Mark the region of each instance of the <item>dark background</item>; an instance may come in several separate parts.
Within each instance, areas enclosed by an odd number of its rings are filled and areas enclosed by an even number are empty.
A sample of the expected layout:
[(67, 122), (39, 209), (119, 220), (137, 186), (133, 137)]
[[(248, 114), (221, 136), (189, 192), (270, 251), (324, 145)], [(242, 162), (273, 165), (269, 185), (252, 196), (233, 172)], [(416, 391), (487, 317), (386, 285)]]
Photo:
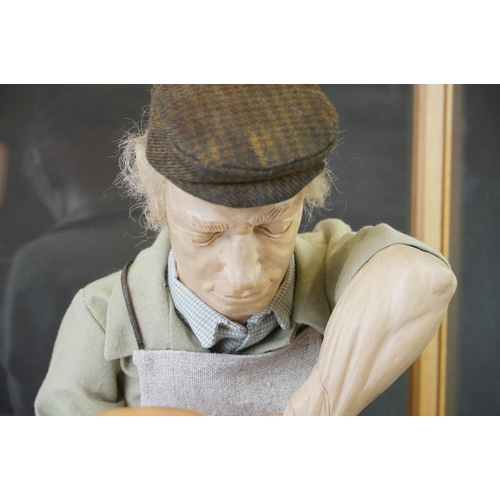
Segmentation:
[[(500, 275), (500, 225), (498, 221), (500, 210), (500, 91), (497, 85), (464, 86), (463, 121), (461, 128), (464, 168), (462, 203), (462, 233), (460, 259), (461, 278), (458, 309), (459, 313), (459, 328), (449, 334), (457, 337), (457, 358), (448, 361), (455, 365), (457, 395), (454, 413), (461, 415), (499, 415), (500, 409), (500, 310), (498, 306)], [(339, 112), (340, 143), (329, 164), (337, 179), (331, 195), (330, 207), (303, 221), (301, 230), (310, 230), (318, 220), (327, 217), (343, 218), (355, 231), (365, 225), (385, 222), (403, 232), (410, 233), (412, 126), (412, 85), (320, 85)], [(19, 169), (25, 130), (32, 118), (32, 102), (35, 86), (23, 85), (0, 85), (0, 140), (8, 145), (10, 152), (5, 201), (0, 207), (0, 315), (4, 292), (4, 287), (13, 254), (24, 244), (38, 237), (51, 228), (54, 222)], [(382, 395), (364, 410), (362, 415), (406, 415), (408, 410), (408, 377), (406, 372)], [(11, 413), (5, 385), (5, 375), (0, 369), (0, 414), (7, 415)]]
[[(322, 85), (322, 88), (335, 105), (340, 117), (340, 144), (330, 162), (331, 169), (338, 179), (332, 192), (330, 209), (314, 214), (312, 219), (303, 223), (302, 230), (312, 228), (317, 220), (326, 217), (341, 217), (355, 229), (367, 224), (386, 222), (398, 229), (409, 233), (410, 207), (411, 127), (412, 86), (398, 85)], [(24, 244), (36, 238), (51, 228), (53, 221), (20, 171), (21, 153), (25, 131), (33, 115), (32, 104), (35, 86), (1, 85), (0, 90), (0, 140), (7, 143), (11, 152), (5, 202), (0, 208), (0, 294), (2, 294), (11, 259), (15, 251)], [(407, 377), (406, 374), (364, 412), (368, 414), (403, 415), (407, 413)], [(5, 414), (9, 413), (3, 372), (0, 377), (1, 411)]]
[(455, 359), (450, 360), (456, 375), (456, 386), (455, 403), (450, 410), (459, 415), (500, 415), (500, 191), (500, 85), (464, 85), (464, 110), (460, 133), (462, 138), (463, 156), (463, 171), (460, 218), (461, 234), (458, 262), (452, 262), (460, 274), (459, 288), (457, 292), (458, 328), (450, 334), (456, 336), (451, 340), (457, 342), (457, 354)]

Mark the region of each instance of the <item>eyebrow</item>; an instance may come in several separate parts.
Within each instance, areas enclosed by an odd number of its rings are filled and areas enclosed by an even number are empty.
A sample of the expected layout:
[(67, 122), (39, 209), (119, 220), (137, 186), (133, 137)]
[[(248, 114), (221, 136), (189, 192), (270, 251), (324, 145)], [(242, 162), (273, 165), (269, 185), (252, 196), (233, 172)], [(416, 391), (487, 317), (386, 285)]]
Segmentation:
[[(202, 220), (181, 210), (174, 208), (174, 213), (176, 216), (180, 215), (190, 223), (195, 226), (200, 230), (208, 232), (222, 232), (229, 229), (229, 225), (223, 222), (210, 222)], [(270, 222), (277, 218), (291, 207), (297, 203), (297, 199), (294, 198), (279, 206), (275, 207), (269, 212), (254, 219), (252, 222), (255, 226)]]
[(221, 222), (210, 222), (199, 219), (192, 215), (188, 214), (181, 210), (174, 209), (174, 213), (176, 216), (180, 215), (184, 218), (191, 224), (195, 226), (200, 230), (208, 232), (221, 232), (226, 230), (230, 227), (228, 224)]
[(277, 218), (289, 209), (289, 208), (297, 203), (297, 198), (294, 198), (281, 205), (274, 208), (267, 214), (262, 215), (253, 220), (254, 225), (258, 225), (266, 223), (276, 219)]

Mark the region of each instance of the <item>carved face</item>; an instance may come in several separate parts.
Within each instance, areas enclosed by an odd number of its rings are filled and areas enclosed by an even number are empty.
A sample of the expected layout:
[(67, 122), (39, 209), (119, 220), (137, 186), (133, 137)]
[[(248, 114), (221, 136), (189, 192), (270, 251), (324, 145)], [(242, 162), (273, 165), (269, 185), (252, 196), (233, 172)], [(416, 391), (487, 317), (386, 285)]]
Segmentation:
[(269, 304), (279, 288), (290, 262), (295, 245), (295, 239), (301, 220), (303, 205), (303, 197), (300, 193), (289, 200), (268, 206), (245, 208), (232, 208), (207, 202), (188, 194), (169, 182), (167, 206), (167, 216), (171, 242), (176, 261), (180, 281), (211, 307), (232, 320), (243, 323), (252, 315), (262, 311)]

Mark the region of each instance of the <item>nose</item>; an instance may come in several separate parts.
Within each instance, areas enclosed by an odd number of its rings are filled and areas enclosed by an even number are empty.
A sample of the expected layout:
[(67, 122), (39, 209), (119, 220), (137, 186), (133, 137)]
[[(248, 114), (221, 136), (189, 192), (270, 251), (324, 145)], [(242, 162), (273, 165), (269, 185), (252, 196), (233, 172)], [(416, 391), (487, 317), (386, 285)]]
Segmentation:
[(258, 285), (261, 272), (261, 265), (259, 261), (259, 257), (257, 243), (252, 235), (237, 235), (232, 238), (231, 242), (226, 248), (223, 256), (224, 276), (232, 289), (230, 293), (236, 292), (241, 293), (255, 289)]

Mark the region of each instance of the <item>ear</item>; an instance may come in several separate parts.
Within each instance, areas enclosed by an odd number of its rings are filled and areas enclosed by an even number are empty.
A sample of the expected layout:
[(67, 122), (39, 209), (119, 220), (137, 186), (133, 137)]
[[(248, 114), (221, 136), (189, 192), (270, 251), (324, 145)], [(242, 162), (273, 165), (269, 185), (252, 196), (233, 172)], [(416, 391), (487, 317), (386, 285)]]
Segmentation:
[(23, 154), (22, 169), (23, 173), (30, 182), (41, 201), (49, 211), (55, 220), (58, 221), (65, 215), (65, 206), (63, 193), (59, 190), (54, 188), (51, 182), (44, 163), (44, 157), (42, 151), (36, 144), (26, 149)]
[(30, 179), (35, 176), (36, 176), (38, 171), (42, 170), (42, 155), (40, 149), (37, 145), (32, 145), (23, 150), (22, 163), (21, 168), (23, 173), (26, 177)]
[(43, 156), (41, 149), (36, 145), (32, 145), (25, 149), (23, 153), (22, 163), (21, 167), (23, 175), (30, 181), (37, 190), (41, 189), (45, 191), (52, 191), (50, 184), (49, 179), (44, 167)]

